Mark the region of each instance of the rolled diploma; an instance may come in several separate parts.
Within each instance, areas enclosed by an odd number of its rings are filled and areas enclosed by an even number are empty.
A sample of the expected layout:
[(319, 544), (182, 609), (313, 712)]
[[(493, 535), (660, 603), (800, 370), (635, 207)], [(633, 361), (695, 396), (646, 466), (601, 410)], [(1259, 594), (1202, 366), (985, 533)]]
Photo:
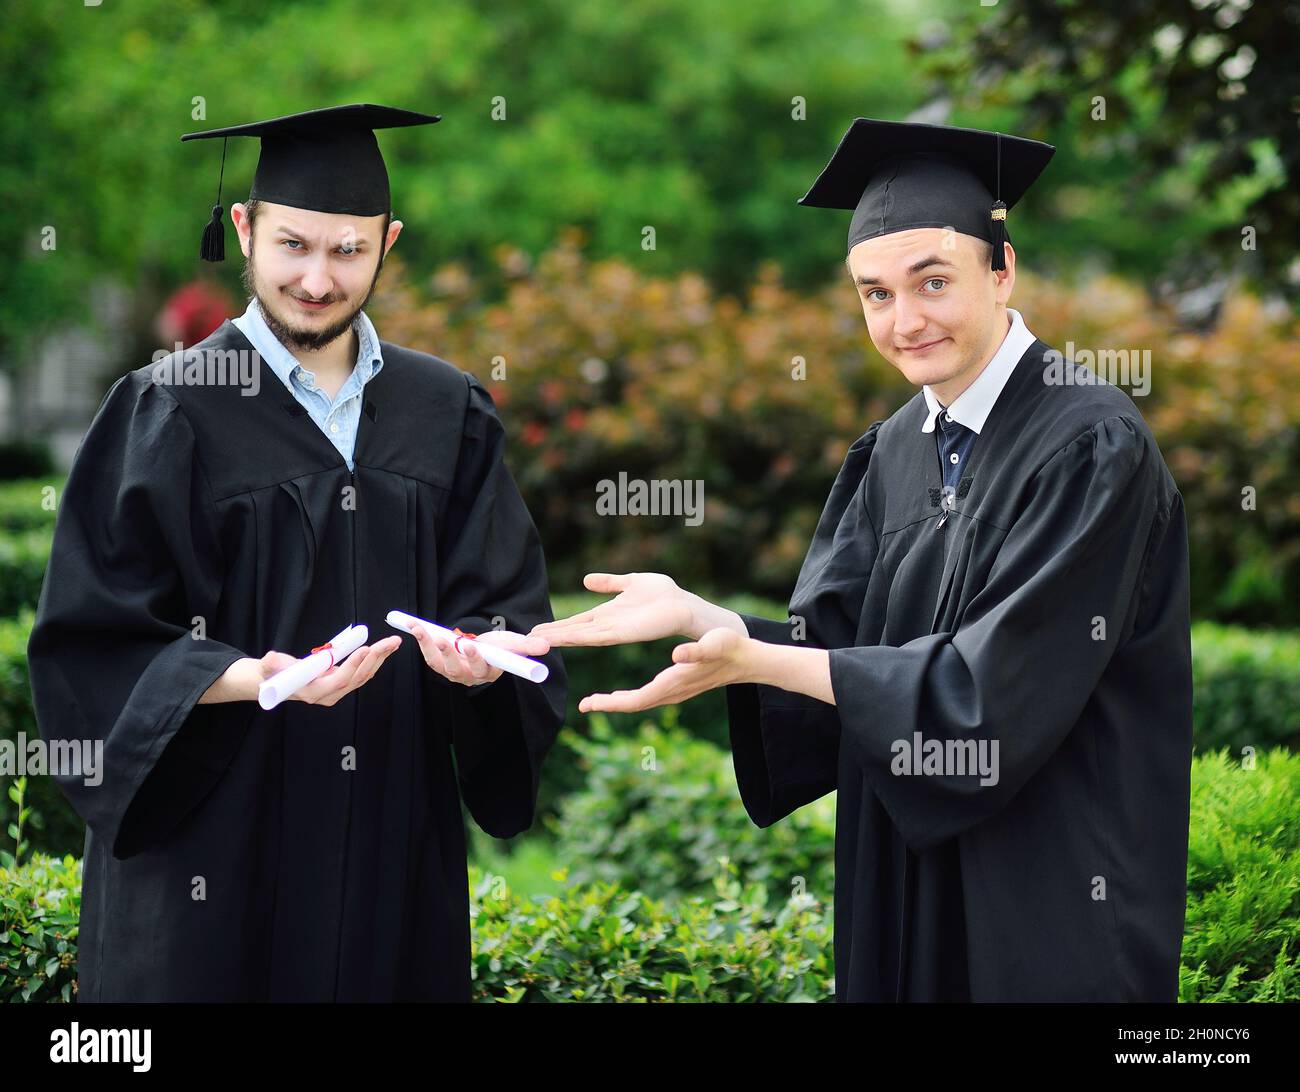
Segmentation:
[[(546, 664), (501, 648), (488, 642), (476, 641), (475, 646), (486, 662), (495, 667), (535, 683), (546, 681), (550, 671)], [(453, 631), (421, 618), (394, 610), (386, 614), (386, 620), (394, 627), (411, 633), (415, 625), (422, 625), (428, 631), (454, 643), (459, 638)]]
[(334, 636), (328, 643), (329, 647), (300, 659), (261, 683), (259, 687), (258, 701), (262, 709), (270, 710), (321, 675), (332, 666), (340, 662), (366, 642), (368, 635), (367, 626), (352, 624)]

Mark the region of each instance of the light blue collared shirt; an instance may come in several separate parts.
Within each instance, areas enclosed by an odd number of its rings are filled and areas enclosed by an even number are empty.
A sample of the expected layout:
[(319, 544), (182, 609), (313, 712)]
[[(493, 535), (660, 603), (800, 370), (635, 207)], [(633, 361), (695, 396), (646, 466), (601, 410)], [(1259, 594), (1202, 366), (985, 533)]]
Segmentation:
[(312, 419), (345, 459), (349, 470), (354, 470), (353, 454), (359, 423), (364, 385), (376, 375), (383, 366), (379, 337), (365, 311), (359, 311), (352, 325), (358, 337), (358, 354), (354, 368), (333, 400), (316, 385), (315, 374), (304, 368), (267, 326), (259, 303), (254, 296), (243, 315), (232, 320), (298, 401), (309, 413)]

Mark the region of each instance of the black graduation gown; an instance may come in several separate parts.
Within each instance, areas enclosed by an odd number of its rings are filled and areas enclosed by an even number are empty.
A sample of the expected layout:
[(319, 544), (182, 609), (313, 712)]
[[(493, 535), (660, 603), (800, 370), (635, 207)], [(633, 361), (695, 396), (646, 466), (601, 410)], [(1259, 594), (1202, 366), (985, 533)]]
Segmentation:
[[(1018, 362), (973, 447), (955, 509), (940, 529), (942, 480), (934, 434), (921, 431), (927, 407), (921, 393), (852, 444), (824, 509), (790, 604), (791, 615), (805, 619), (807, 643), (829, 652), (835, 706), (766, 686), (729, 686), (730, 733), (740, 793), (753, 822), (763, 827), (836, 788), (835, 992), (839, 1001), (1174, 1001), (1184, 921), (1192, 725), (1187, 536), (1183, 502), (1149, 429), (1127, 395), (1111, 385), (1052, 385), (1043, 381), (1045, 344), (1037, 340)], [(923, 741), (998, 741), (999, 780), (982, 787), (978, 773), (897, 774), (895, 740), (911, 742), (919, 731)], [(745, 615), (752, 637), (791, 645), (792, 626)]]
[[(87, 826), (79, 960), (80, 1000), (468, 1000), (470, 991), (466, 849), (460, 797), (486, 833), (506, 839), (532, 825), (540, 765), (564, 718), (565, 678), (559, 655), (548, 655), (550, 681), (540, 686), (507, 675), (470, 691), (431, 672), (409, 635), (367, 684), (329, 708), (289, 700), (268, 713), (254, 701), (196, 705), (196, 701), (233, 661), (274, 649), (301, 656), (352, 622), (367, 624), (371, 642), (396, 633), (384, 616), (395, 608), (477, 634), (499, 619), (520, 633), (551, 617), (540, 538), (503, 461), (504, 433), (487, 392), (474, 378), (436, 357), (382, 342), (385, 366), (364, 389), (353, 471), (263, 360), (256, 397), (232, 385), (156, 384), (152, 364), (121, 377), (108, 392), (78, 450), (61, 502), (28, 656), (36, 715), (44, 739), (103, 739), (102, 784), (60, 781)], [(239, 329), (228, 321), (195, 349), (253, 352)]]

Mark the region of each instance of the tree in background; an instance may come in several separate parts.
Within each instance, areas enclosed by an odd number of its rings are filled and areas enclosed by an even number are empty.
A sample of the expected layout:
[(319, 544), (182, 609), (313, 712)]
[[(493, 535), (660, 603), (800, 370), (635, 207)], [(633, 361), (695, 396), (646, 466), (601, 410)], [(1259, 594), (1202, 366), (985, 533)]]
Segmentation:
[[(697, 270), (719, 289), (742, 295), (765, 259), (780, 263), (787, 284), (807, 290), (841, 274), (844, 216), (795, 205), (854, 116), (903, 118), (928, 105), (931, 120), (1021, 132), (1059, 144), (1057, 161), (1017, 213), (1013, 236), (1027, 266), (1068, 273), (1084, 262), (1156, 281), (1179, 246), (1195, 257), (1215, 231), (1232, 240), (1247, 221), (1259, 229), (1259, 259), (1280, 267), (1297, 225), (1295, 186), (1279, 188), (1293, 173), (1295, 146), (1294, 2), (1257, 4), (1220, 32), (1227, 44), (1208, 62), (1197, 43), (1237, 8), (1162, 2), (974, 6), (970, 0), (936, 0), (921, 7), (891, 0), (844, 5), (827, 0), (674, 0), (439, 4), (394, 0), (362, 8), (353, 0), (291, 0), (271, 6), (244, 0), (145, 0), (65, 9), (19, 0), (7, 7), (0, 59), (10, 81), (9, 109), (0, 114), (0, 237), (11, 260), (0, 267), (0, 363), (15, 367), (41, 331), (87, 318), (94, 280), (115, 279), (134, 297), (137, 348), (157, 347), (150, 325), (163, 298), (201, 270), (238, 289), (237, 254), (221, 269), (200, 268), (197, 243), (215, 196), (220, 148), (180, 144), (180, 133), (346, 101), (384, 102), (445, 115), (434, 130), (381, 135), (405, 232), (400, 247), (417, 282), (451, 260), (481, 269), (502, 243), (537, 256), (569, 225), (583, 230), (592, 259), (622, 258), (650, 276)], [(256, 141), (232, 141), (223, 204), (244, 198), (257, 154)], [(1111, 121), (1101, 126), (1088, 116), (1093, 92), (1107, 94)], [(949, 108), (954, 87), (976, 105)], [(1197, 187), (1224, 182), (1212, 204)], [(109, 374), (141, 363), (105, 360)]]
[[(1300, 262), (1295, 251), (1300, 226), (1300, 4), (1292, 0), (1091, 0), (1087, 3), (996, 4), (972, 9), (938, 55), (933, 70), (950, 88), (967, 88), (969, 104), (1013, 110), (1027, 128), (1042, 127), (1069, 134), (1072, 146), (1066, 166), (1075, 167), (1074, 156), (1086, 156), (1089, 165), (1072, 184), (1057, 191), (1058, 208), (1093, 234), (1093, 241), (1126, 268), (1163, 276), (1160, 285), (1205, 285), (1209, 273), (1245, 272), (1267, 291), (1300, 297)], [(1203, 295), (1205, 315), (1216, 313), (1223, 285)]]

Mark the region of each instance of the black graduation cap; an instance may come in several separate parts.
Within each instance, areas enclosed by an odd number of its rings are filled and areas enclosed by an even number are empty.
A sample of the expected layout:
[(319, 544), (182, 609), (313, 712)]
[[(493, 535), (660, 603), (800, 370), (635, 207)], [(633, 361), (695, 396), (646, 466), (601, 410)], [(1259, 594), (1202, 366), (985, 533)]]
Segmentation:
[[(364, 216), (380, 215), (391, 210), (388, 174), (373, 130), (439, 122), (440, 117), (397, 108), (366, 104), (355, 104), (312, 110), (268, 120), (182, 135), (181, 140), (242, 136), (261, 137), (261, 151), (249, 197), (308, 210)], [(208, 261), (224, 261), (221, 188), (224, 175), (225, 139), (217, 200), (202, 239), (200, 257)]]
[(1037, 179), (1055, 152), (1054, 146), (1034, 140), (987, 131), (939, 125), (856, 118), (835, 152), (799, 205), (854, 210), (848, 234), (848, 250), (865, 239), (918, 227), (949, 227), (993, 244), (992, 269), (1005, 268), (1006, 214)]

